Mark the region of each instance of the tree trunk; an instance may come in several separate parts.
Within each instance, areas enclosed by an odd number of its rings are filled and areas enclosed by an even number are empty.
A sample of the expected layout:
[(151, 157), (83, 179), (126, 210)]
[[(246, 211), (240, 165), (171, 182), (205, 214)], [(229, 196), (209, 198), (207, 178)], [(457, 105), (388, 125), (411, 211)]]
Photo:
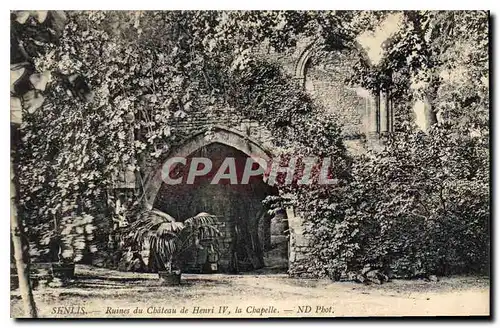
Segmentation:
[(16, 187), (14, 181), (14, 173), (12, 159), (11, 160), (11, 218), (11, 233), (14, 249), (14, 254), (16, 262), (16, 266), (19, 283), (19, 288), (24, 305), (25, 316), (32, 318), (37, 318), (37, 311), (31, 287), (29, 274), (30, 274), (28, 263), (24, 262), (23, 252), (22, 225), (17, 213), (16, 200)]

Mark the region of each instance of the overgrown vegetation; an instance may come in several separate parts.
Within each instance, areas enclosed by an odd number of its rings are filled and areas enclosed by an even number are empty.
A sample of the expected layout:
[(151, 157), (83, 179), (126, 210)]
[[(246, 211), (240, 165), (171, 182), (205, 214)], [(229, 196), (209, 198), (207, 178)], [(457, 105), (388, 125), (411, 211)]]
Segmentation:
[[(326, 52), (354, 47), (356, 37), (366, 24), (375, 25), (383, 15), (353, 12), (71, 12), (60, 38), (46, 42), (36, 55), (35, 65), (38, 72), (51, 71), (53, 77), (42, 109), (25, 118), (19, 168), (22, 217), (32, 225), (33, 254), (47, 252), (58, 221), (74, 225), (77, 233), (94, 230), (112, 216), (106, 193), (124, 167), (132, 168), (138, 178), (138, 192), (128, 211), (132, 212), (141, 204), (143, 177), (139, 163), (146, 158), (163, 158), (177, 138), (174, 120), (181, 120), (197, 110), (228, 106), (235, 108), (243, 115), (259, 120), (271, 130), (283, 153), (332, 158), (335, 176), (340, 182), (333, 186), (281, 187), (281, 193), (293, 194), (292, 201), (306, 221), (306, 228), (315, 246), (306, 264), (315, 268), (315, 274), (336, 276), (355, 272), (367, 265), (407, 277), (430, 273), (445, 274), (471, 271), (478, 272), (487, 269), (489, 242), (488, 62), (483, 57), (487, 52), (487, 14), (409, 12), (404, 14), (402, 28), (388, 41), (385, 57), (377, 67), (361, 61), (354, 82), (372, 90), (389, 85), (397, 105), (398, 133), (386, 137), (384, 150), (353, 158), (347, 152), (341, 138), (341, 126), (311, 100), (278, 66), (264, 61), (253, 53), (265, 40), (279, 52), (292, 46), (301, 35), (317, 35)], [(434, 111), (444, 118), (426, 134), (416, 129), (411, 112), (412, 103), (423, 95), (431, 99)], [(79, 260), (96, 240), (87, 236), (84, 240), (85, 250), (77, 247), (67, 256)], [(77, 74), (82, 87), (68, 94), (68, 86)]]
[[(488, 36), (488, 14), (483, 12), (404, 12), (402, 16), (402, 26), (387, 42), (385, 56), (380, 64), (367, 70), (361, 69), (357, 81), (369, 88), (389, 87), (396, 103), (397, 133), (385, 137), (384, 149), (354, 159), (351, 172), (352, 181), (341, 188), (329, 190), (327, 196), (311, 199), (307, 193), (298, 201), (308, 221), (307, 230), (313, 240), (313, 259), (306, 264), (313, 265), (317, 274), (339, 278), (343, 274), (351, 275), (368, 266), (396, 276), (407, 277), (423, 276), (431, 274), (487, 273), (489, 264), (489, 222), (490, 218), (489, 149)], [(412, 111), (413, 102), (423, 99), (431, 104), (431, 127), (427, 134), (416, 128)]]
[(385, 150), (355, 159), (351, 172), (352, 182), (331, 192), (326, 199), (310, 199), (308, 194), (299, 200), (308, 220), (307, 230), (313, 240), (313, 259), (309, 264), (315, 267), (317, 273), (334, 277), (340, 274), (354, 274), (368, 265), (375, 269), (380, 269), (395, 276), (406, 277), (425, 276), (431, 274), (446, 275), (456, 273), (486, 272), (488, 268), (489, 230), (489, 192), (488, 151), (480, 140), (462, 136), (448, 129), (438, 128), (428, 134), (407, 132), (387, 139)]
[[(53, 77), (43, 107), (32, 115), (26, 115), (22, 128), (23, 136), (20, 157), (20, 193), (22, 216), (35, 227), (31, 254), (45, 254), (51, 250), (48, 246), (59, 227), (53, 224), (66, 217), (66, 222), (77, 224), (81, 217), (93, 218), (104, 213), (108, 222), (115, 204), (108, 204), (107, 191), (125, 168), (133, 170), (138, 178), (139, 189), (145, 185), (139, 163), (145, 159), (163, 157), (178, 137), (174, 122), (189, 116), (193, 112), (208, 108), (234, 106), (242, 111), (242, 115), (257, 115), (262, 119), (266, 115), (279, 110), (283, 118), (274, 125), (278, 132), (289, 133), (284, 123), (290, 123), (290, 115), (294, 114), (294, 120), (304, 120), (299, 114), (312, 111), (311, 101), (276, 68), (258, 60), (251, 51), (267, 40), (278, 50), (294, 45), (297, 36), (294, 30), (306, 26), (327, 38), (339, 35), (342, 41), (335, 46), (344, 48), (349, 42), (341, 25), (346, 22), (331, 13), (255, 12), (68, 12), (66, 24), (58, 40), (47, 39), (42, 42), (38, 40), (33, 54), (35, 67), (39, 72), (49, 71)], [(260, 100), (253, 113), (248, 110), (255, 103), (235, 100), (248, 90)], [(75, 251), (67, 256), (80, 260), (88, 249), (71, 248)], [(278, 85), (283, 94), (274, 94), (272, 100), (264, 87), (271, 88)], [(127, 210), (132, 213), (141, 203), (141, 189), (139, 194)], [(339, 30), (325, 30), (317, 21), (329, 22), (338, 26)], [(281, 28), (288, 21), (293, 23), (293, 29)], [(93, 221), (93, 225), (104, 224), (102, 219)], [(352, 19), (352, 13), (343, 13), (346, 19)], [(259, 81), (264, 74), (272, 79)], [(75, 79), (81, 87), (75, 88)], [(27, 43), (33, 40), (18, 40)], [(248, 25), (239, 23), (247, 20)]]

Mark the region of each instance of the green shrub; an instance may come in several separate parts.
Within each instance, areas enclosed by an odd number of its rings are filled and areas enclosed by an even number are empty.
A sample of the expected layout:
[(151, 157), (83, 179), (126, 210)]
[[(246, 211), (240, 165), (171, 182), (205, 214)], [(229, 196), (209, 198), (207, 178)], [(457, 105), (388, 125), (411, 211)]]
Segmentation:
[(319, 275), (356, 272), (367, 265), (401, 277), (412, 277), (429, 274), (443, 275), (457, 273), (484, 272), (488, 267), (489, 231), (489, 177), (487, 137), (465, 136), (445, 127), (433, 129), (430, 134), (406, 132), (392, 136), (386, 140), (385, 150), (355, 158), (351, 173), (352, 179), (348, 184), (330, 191), (327, 198), (312, 198), (304, 194), (303, 201), (311, 202), (310, 208), (306, 208), (306, 232), (314, 240), (310, 263)]

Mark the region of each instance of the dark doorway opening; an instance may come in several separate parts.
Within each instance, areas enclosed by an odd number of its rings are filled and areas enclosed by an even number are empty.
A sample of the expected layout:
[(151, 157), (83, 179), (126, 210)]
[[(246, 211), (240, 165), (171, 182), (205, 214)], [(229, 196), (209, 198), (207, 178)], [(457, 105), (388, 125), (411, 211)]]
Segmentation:
[[(288, 228), (284, 211), (275, 215), (270, 215), (262, 202), (268, 196), (277, 195), (278, 191), (264, 182), (262, 175), (251, 176), (248, 184), (241, 184), (241, 179), (248, 155), (232, 147), (219, 143), (214, 143), (199, 149), (190, 155), (185, 166), (179, 165), (171, 174), (172, 178), (182, 177), (182, 183), (175, 185), (162, 184), (153, 207), (173, 216), (178, 222), (202, 212), (206, 212), (215, 215), (219, 218), (219, 228), (221, 235), (217, 250), (217, 267), (216, 272), (224, 272), (233, 273), (257, 270), (269, 266), (286, 270), (288, 262), (288, 239), (286, 235)], [(183, 257), (185, 272), (203, 272), (206, 267), (206, 263), (213, 250), (202, 248), (187, 252)], [(210, 159), (212, 163), (212, 170), (207, 174), (196, 177), (193, 184), (186, 183), (191, 159), (196, 157), (201, 157)], [(230, 179), (222, 179), (215, 184), (211, 183), (215, 175), (226, 158), (234, 158), (237, 175), (237, 184), (231, 184)], [(203, 246), (203, 240), (199, 243)]]

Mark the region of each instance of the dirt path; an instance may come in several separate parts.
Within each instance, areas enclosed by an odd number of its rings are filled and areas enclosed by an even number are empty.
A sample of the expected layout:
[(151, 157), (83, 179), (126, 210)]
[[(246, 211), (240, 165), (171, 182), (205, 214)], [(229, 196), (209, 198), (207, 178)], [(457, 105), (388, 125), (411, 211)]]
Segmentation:
[[(47, 288), (35, 291), (35, 297), (41, 316), (48, 317), (227, 317), (246, 317), (255, 318), (284, 316), (289, 317), (320, 316), (393, 316), (410, 315), (414, 316), (437, 315), (489, 315), (489, 282), (486, 278), (468, 277), (444, 278), (437, 283), (418, 281), (394, 281), (380, 286), (376, 285), (366, 286), (349, 282), (333, 283), (327, 280), (312, 280), (294, 279), (284, 275), (183, 275), (183, 286), (171, 287), (160, 286), (155, 274), (142, 274), (126, 273), (86, 267), (77, 268), (78, 279), (65, 288)], [(21, 315), (20, 300), (14, 291), (11, 297), (11, 315), (17, 317)]]

